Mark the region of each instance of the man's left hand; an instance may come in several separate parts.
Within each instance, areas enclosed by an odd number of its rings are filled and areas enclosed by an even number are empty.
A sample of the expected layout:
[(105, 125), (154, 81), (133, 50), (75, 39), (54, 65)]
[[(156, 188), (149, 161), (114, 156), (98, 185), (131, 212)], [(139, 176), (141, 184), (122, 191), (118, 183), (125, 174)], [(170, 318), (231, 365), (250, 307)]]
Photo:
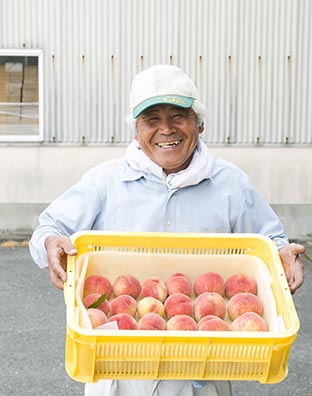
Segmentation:
[(280, 258), (283, 266), (290, 290), (292, 294), (303, 284), (304, 278), (304, 269), (300, 254), (303, 254), (305, 252), (305, 248), (303, 245), (295, 243), (290, 243), (290, 244), (280, 249), (279, 252)]

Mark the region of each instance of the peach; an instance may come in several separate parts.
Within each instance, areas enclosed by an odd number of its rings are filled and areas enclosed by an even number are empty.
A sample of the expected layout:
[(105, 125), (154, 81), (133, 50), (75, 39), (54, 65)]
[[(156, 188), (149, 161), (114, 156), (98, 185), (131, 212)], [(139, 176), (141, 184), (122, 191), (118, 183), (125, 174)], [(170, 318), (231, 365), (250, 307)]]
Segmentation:
[(91, 275), (85, 280), (84, 287), (84, 296), (95, 293), (99, 293), (101, 295), (106, 294), (106, 298), (109, 299), (111, 295), (112, 291), (112, 285), (108, 278), (107, 278), (103, 276), (95, 275)]
[(169, 296), (170, 295), (176, 293), (182, 293), (190, 297), (191, 297), (192, 293), (192, 283), (190, 279), (185, 275), (181, 273), (175, 273), (167, 279), (166, 284)]
[(163, 317), (162, 317), (156, 313), (152, 312), (148, 313), (147, 313), (141, 317), (138, 323), (138, 330), (166, 330), (166, 322)]
[(137, 323), (133, 316), (127, 313), (121, 313), (112, 316), (106, 321), (108, 322), (112, 322), (116, 321), (116, 322), (118, 326), (119, 330), (136, 330), (137, 328)]
[(110, 302), (110, 311), (111, 315), (114, 315), (122, 313), (127, 313), (131, 315), (131, 316), (135, 316), (137, 309), (137, 302), (132, 296), (128, 295), (120, 295), (120, 296), (113, 298)]
[[(83, 303), (86, 308), (90, 308), (88, 307), (97, 301), (98, 301), (101, 296), (99, 293), (93, 293), (88, 295), (83, 299)], [(101, 304), (96, 307), (96, 308), (101, 310), (107, 315), (109, 311), (109, 304), (106, 298)]]
[(192, 301), (190, 297), (184, 294), (180, 293), (175, 293), (168, 296), (169, 297), (165, 300), (164, 305), (165, 311), (168, 319), (169, 319), (174, 316), (183, 314), (185, 315), (192, 316), (193, 314), (193, 306)]
[(90, 308), (86, 310), (89, 317), (93, 328), (95, 328), (102, 325), (107, 322), (107, 318), (104, 312), (99, 309), (95, 308)]
[(156, 277), (152, 277), (145, 280), (142, 286), (141, 292), (141, 296), (142, 298), (150, 296), (155, 298), (161, 301), (162, 302), (164, 302), (167, 297), (168, 294), (167, 289), (165, 284), (160, 278)]
[(138, 314), (140, 318), (144, 315), (152, 312), (157, 314), (163, 317), (164, 315), (164, 307), (163, 303), (159, 300), (153, 297), (145, 297), (138, 302), (137, 308)]
[(250, 275), (242, 273), (235, 273), (226, 280), (225, 285), (225, 294), (228, 299), (229, 299), (234, 295), (239, 293), (246, 292), (257, 295), (257, 283), (255, 279)]
[(129, 295), (136, 299), (139, 295), (141, 290), (141, 285), (138, 279), (132, 275), (127, 274), (129, 275), (121, 275), (117, 277), (114, 281), (112, 286), (113, 288), (113, 293), (115, 297), (125, 294)]
[(227, 309), (228, 313), (230, 319), (233, 320), (240, 316), (246, 312), (254, 312), (262, 316), (263, 314), (263, 305), (259, 297), (253, 294), (249, 293), (237, 293), (229, 300)]
[(224, 320), (214, 315), (207, 315), (200, 320), (198, 324), (198, 330), (201, 331), (229, 331), (230, 329), (230, 325)]
[(231, 330), (234, 331), (266, 331), (268, 330), (267, 325), (265, 321), (261, 316), (254, 312), (246, 312), (240, 316), (235, 319), (232, 323)]
[(194, 286), (193, 284), (195, 296), (196, 295), (197, 296), (205, 292), (215, 292), (221, 295), (222, 296), (224, 295), (225, 285), (223, 278), (220, 274), (213, 272), (207, 272), (200, 275), (194, 280)]
[(193, 331), (197, 330), (197, 324), (194, 319), (190, 316), (186, 315), (177, 315), (170, 318), (167, 322), (167, 330), (189, 330)]
[(194, 316), (197, 322), (202, 318), (207, 315), (214, 315), (224, 319), (226, 314), (226, 304), (222, 296), (215, 292), (204, 292), (197, 297), (194, 302)]

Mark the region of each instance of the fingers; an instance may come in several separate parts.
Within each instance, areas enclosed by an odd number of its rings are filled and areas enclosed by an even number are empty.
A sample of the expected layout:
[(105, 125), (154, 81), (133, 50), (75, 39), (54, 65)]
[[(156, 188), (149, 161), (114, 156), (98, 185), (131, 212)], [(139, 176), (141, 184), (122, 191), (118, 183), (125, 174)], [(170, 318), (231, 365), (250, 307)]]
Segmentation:
[(50, 280), (53, 285), (60, 289), (63, 289), (64, 287), (64, 283), (67, 279), (66, 271), (63, 269), (59, 262), (51, 262), (53, 263), (49, 264), (50, 276)]
[(289, 288), (292, 294), (303, 284), (304, 278), (304, 269), (303, 264), (301, 260), (300, 254), (304, 253), (305, 249), (304, 246), (296, 243), (292, 243), (280, 249), (279, 252), (281, 260), (286, 276), (288, 282)]
[(73, 256), (77, 254), (77, 250), (74, 246), (69, 238), (65, 238), (63, 241), (62, 245), (61, 245), (64, 252), (68, 255)]
[(58, 251), (60, 250), (64, 253), (71, 255), (73, 255), (77, 254), (77, 250), (76, 249), (69, 238), (61, 235), (51, 235), (46, 238), (45, 243), (47, 253), (52, 252), (56, 250)]
[(293, 295), (297, 289), (303, 284), (304, 280), (304, 267), (302, 262), (300, 256), (297, 256), (292, 266), (291, 276), (289, 280), (288, 281), (290, 290)]
[(68, 237), (60, 236), (53, 235), (46, 238), (45, 244), (47, 252), (48, 260), (48, 264), (50, 272), (50, 277), (51, 283), (55, 286), (60, 289), (64, 289), (64, 283), (67, 279), (66, 271), (67, 263), (67, 254), (72, 256), (77, 254), (77, 251)]
[(67, 279), (66, 270), (67, 265), (65, 252), (60, 248), (51, 248), (51, 247), (47, 250), (48, 254), (48, 262), (50, 273), (50, 277), (51, 283), (60, 289), (63, 289), (64, 285), (64, 283)]
[(290, 247), (290, 251), (294, 254), (296, 255), (303, 254), (305, 251), (305, 247), (303, 245), (296, 243), (292, 243), (288, 246)]

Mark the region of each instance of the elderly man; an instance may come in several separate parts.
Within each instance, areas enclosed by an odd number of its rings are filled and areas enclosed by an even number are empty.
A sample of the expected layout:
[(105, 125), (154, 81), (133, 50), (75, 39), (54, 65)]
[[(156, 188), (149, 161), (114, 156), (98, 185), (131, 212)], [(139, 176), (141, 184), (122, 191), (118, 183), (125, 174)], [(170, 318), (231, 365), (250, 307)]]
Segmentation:
[[(51, 283), (62, 290), (66, 275), (66, 257), (77, 253), (69, 238), (72, 233), (83, 230), (176, 232), (259, 233), (272, 239), (278, 248), (291, 292), (301, 286), (304, 276), (300, 254), (304, 252), (304, 246), (289, 243), (279, 219), (268, 204), (255, 189), (244, 172), (229, 162), (213, 157), (199, 136), (203, 132), (206, 108), (200, 100), (198, 91), (192, 80), (179, 68), (169, 65), (156, 65), (141, 72), (134, 79), (131, 87), (129, 125), (133, 128), (135, 140), (128, 146), (124, 157), (100, 164), (86, 173), (80, 180), (49, 205), (40, 217), (40, 224), (35, 231), (30, 242), (30, 250), (35, 262), (41, 267), (49, 267)], [(110, 380), (86, 385), (85, 395), (104, 396), (146, 396), (231, 395), (231, 383), (224, 381), (118, 381)]]

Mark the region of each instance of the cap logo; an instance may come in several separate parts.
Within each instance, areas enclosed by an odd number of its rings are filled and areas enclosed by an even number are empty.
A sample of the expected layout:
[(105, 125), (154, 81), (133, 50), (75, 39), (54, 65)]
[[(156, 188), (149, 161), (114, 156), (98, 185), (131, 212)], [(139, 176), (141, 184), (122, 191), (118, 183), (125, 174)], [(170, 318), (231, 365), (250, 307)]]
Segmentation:
[(166, 95), (164, 96), (159, 96), (151, 97), (143, 101), (133, 108), (133, 114), (134, 118), (137, 118), (146, 108), (159, 104), (171, 104), (171, 105), (180, 107), (187, 108), (191, 107), (194, 99), (189, 97), (184, 97), (176, 95)]
[(185, 101), (183, 99), (173, 96), (165, 96), (167, 97), (163, 97), (162, 100), (166, 103), (173, 103), (181, 106), (185, 106), (187, 105)]

